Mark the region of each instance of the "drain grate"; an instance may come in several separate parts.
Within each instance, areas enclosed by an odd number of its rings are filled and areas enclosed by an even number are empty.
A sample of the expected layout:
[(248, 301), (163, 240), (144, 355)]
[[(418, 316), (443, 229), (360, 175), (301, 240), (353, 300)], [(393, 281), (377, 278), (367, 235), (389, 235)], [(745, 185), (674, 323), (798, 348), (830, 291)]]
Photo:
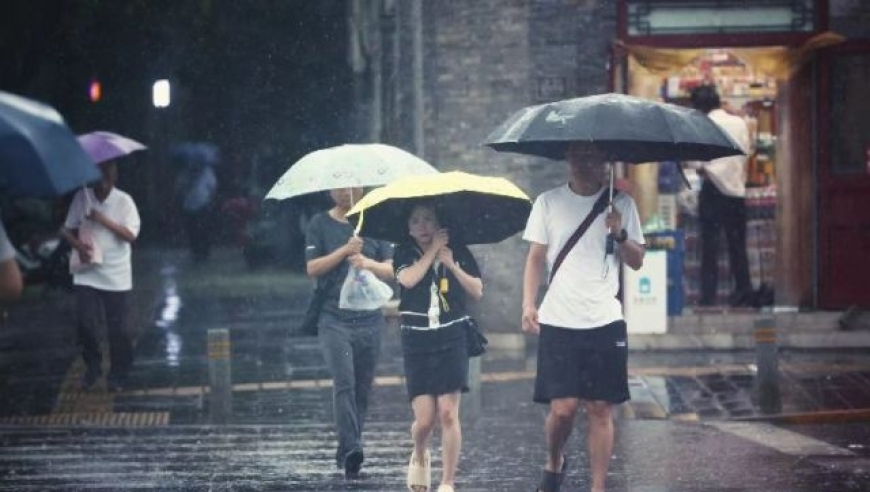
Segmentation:
[(141, 412), (129, 413), (94, 412), (90, 413), (60, 413), (45, 415), (32, 415), (6, 416), (0, 417), (0, 425), (49, 426), (93, 426), (116, 427), (142, 427), (165, 426), (169, 424), (170, 412)]

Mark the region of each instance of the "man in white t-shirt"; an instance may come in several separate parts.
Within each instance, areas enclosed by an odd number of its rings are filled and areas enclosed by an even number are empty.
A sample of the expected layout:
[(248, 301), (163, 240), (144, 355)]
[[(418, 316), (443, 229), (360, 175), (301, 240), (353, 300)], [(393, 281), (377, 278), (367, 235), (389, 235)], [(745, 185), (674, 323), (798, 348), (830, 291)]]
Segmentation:
[(77, 331), (86, 370), (81, 383), (85, 389), (90, 389), (102, 375), (99, 335), (104, 328), (109, 342), (110, 369), (106, 386), (112, 391), (120, 391), (126, 383), (133, 360), (133, 340), (128, 328), (129, 295), (132, 289), (131, 245), (139, 234), (140, 219), (136, 205), (131, 196), (115, 187), (117, 179), (117, 165), (113, 160), (99, 163), (103, 179), (92, 188), (84, 188), (76, 193), (70, 206), (62, 234), (74, 249), (81, 261), (74, 266), (73, 279), (77, 305)]
[[(618, 297), (621, 262), (636, 270), (642, 266), (645, 249), (637, 208), (631, 196), (619, 193), (613, 198), (613, 211), (599, 214), (567, 254), (552, 277), (539, 311), (535, 304), (536, 294), (546, 271), (551, 271), (560, 252), (603, 194), (608, 192), (606, 179), (608, 168), (601, 153), (571, 144), (566, 153), (569, 172), (568, 183), (543, 193), (535, 201), (523, 236), (530, 244), (524, 272), (522, 329), (526, 332), (540, 336), (534, 398), (536, 402), (550, 404), (545, 427), (548, 455), (538, 490), (549, 492), (558, 491), (565, 472), (564, 446), (570, 435), (578, 408), (582, 405), (587, 415), (593, 492), (603, 491), (614, 439), (612, 407), (629, 399), (627, 376), (627, 336), (621, 303)], [(607, 234), (613, 230), (615, 245), (613, 254), (606, 255)]]
[[(753, 291), (750, 278), (746, 246), (746, 220), (745, 189), (747, 155), (737, 155), (694, 164), (703, 180), (699, 197), (699, 214), (701, 243), (701, 296), (699, 304), (707, 306), (716, 304), (719, 267), (718, 263), (720, 231), (724, 231), (728, 247), (730, 271), (734, 281), (729, 303), (733, 306), (751, 306)], [(730, 114), (721, 108), (720, 98), (714, 86), (704, 85), (694, 88), (690, 96), (695, 109), (705, 112), (721, 128), (748, 154), (753, 151), (748, 126), (744, 120), (738, 116)]]

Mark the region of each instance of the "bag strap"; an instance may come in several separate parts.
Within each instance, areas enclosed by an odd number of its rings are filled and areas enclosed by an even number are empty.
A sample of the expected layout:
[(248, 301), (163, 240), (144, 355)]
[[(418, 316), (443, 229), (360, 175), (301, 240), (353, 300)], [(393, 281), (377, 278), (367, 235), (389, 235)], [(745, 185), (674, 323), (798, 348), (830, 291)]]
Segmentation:
[[(552, 284), (553, 279), (557, 271), (567, 255), (576, 244), (599, 214), (607, 207), (609, 194), (605, 189), (596, 201), (589, 213), (565, 244), (557, 256), (550, 273), (549, 283)], [(613, 189), (613, 197), (617, 196), (619, 190)]]

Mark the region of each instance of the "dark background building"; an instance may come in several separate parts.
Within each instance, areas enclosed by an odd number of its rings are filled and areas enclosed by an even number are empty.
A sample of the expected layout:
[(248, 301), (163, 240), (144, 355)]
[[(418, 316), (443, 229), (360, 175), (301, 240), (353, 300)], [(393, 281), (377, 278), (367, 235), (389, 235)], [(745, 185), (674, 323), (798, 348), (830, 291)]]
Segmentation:
[[(310, 150), (349, 141), (384, 141), (416, 153), (442, 170), (459, 169), (508, 177), (533, 196), (565, 179), (562, 164), (491, 152), (479, 144), (495, 125), (521, 106), (614, 90), (626, 90), (627, 47), (646, 46), (657, 50), (780, 46), (796, 50), (814, 36), (832, 30), (844, 36), (846, 41), (810, 53), (792, 80), (782, 80), (780, 110), (782, 162), (777, 164), (776, 247), (776, 304), (791, 309), (838, 309), (869, 302), (864, 284), (870, 273), (862, 256), (870, 247), (870, 216), (865, 215), (870, 177), (865, 159), (868, 99), (862, 87), (870, 57), (868, 3), (855, 0), (716, 0), (691, 2), (642, 0), (263, 0), (255, 1), (207, 0), (49, 1), (10, 1), (0, 19), (0, 88), (45, 100), (60, 109), (76, 132), (107, 128), (145, 141), (152, 150), (133, 157), (122, 170), (121, 186), (135, 194), (147, 223), (142, 239), (171, 242), (174, 220), (169, 198), (174, 171), (168, 155), (173, 143), (200, 139), (215, 143), (225, 152), (219, 175), (224, 196), (260, 196), (291, 163)], [(525, 248), (518, 236), (498, 245), (478, 248), (488, 290), (481, 311), (486, 329), (516, 334)], [(158, 78), (170, 79), (173, 89), (172, 106), (163, 110), (151, 106), (150, 85)], [(726, 26), (729, 14), (758, 11), (744, 26)], [(100, 102), (88, 101), (88, 85), (98, 79), (104, 91)], [(771, 11), (789, 20), (771, 24)], [(645, 178), (627, 176), (641, 186)], [(655, 25), (664, 18), (671, 27)]]

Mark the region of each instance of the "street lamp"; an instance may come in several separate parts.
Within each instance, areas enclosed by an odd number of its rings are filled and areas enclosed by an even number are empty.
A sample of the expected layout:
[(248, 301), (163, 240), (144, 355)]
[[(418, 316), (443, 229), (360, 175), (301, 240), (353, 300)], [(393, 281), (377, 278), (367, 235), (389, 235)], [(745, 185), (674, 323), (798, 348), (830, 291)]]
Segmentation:
[(161, 79), (154, 82), (152, 92), (152, 100), (155, 108), (167, 108), (170, 104), (170, 82), (166, 79)]

